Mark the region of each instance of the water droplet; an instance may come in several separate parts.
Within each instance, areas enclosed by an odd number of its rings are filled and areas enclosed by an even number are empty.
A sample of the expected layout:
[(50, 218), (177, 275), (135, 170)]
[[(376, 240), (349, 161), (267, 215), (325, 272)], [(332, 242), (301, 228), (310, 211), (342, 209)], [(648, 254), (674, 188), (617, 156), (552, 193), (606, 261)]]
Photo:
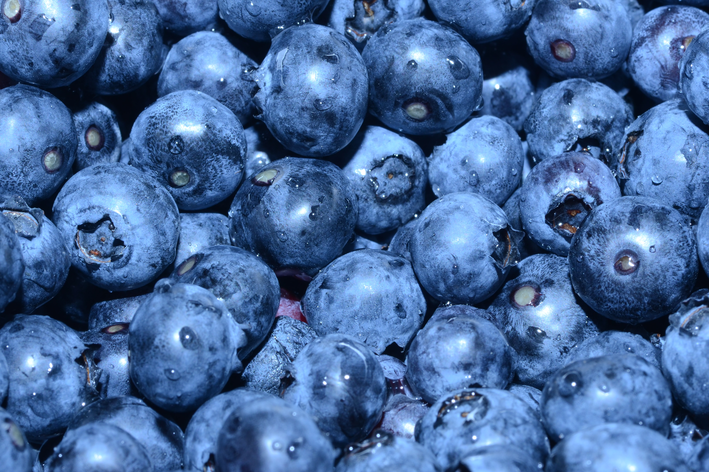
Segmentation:
[(577, 261), (578, 262), (582, 262), (584, 258), (583, 255), (578, 255), (576, 259)]
[(322, 98), (324, 99), (316, 99), (314, 102), (314, 106), (317, 110), (322, 111), (329, 109), (333, 106), (333, 102), (332, 100), (327, 98)]
[(180, 374), (178, 370), (174, 369), (165, 369), (164, 372), (165, 376), (170, 380), (176, 381), (180, 379)]
[(652, 246), (650, 246), (649, 251), (651, 253), (655, 253), (656, 251), (656, 249), (654, 245)]
[(651, 180), (654, 185), (658, 185), (662, 184), (663, 180), (663, 178), (659, 175), (653, 175), (651, 178)]
[(605, 393), (607, 393), (611, 390), (610, 389), (607, 384), (601, 384), (598, 389)]
[(409, 70), (416, 70), (418, 65), (416, 61), (412, 59), (413, 60), (409, 60), (406, 65)]
[(520, 199), (521, 202), (525, 202), (526, 200), (526, 196), (521, 196)]
[(688, 61), (685, 65), (683, 71), (685, 76), (690, 79), (693, 78), (693, 63), (692, 61)]
[(322, 56), (322, 59), (331, 64), (338, 64), (339, 62), (339, 57), (337, 54), (331, 53), (330, 54), (326, 54)]
[(610, 53), (611, 57), (615, 58), (616, 57), (619, 55), (618, 50), (617, 52), (616, 48), (611, 48)]
[(247, 12), (251, 15), (255, 17), (260, 15), (261, 11), (261, 8), (253, 1), (248, 1), (246, 4), (245, 8)]
[(282, 242), (286, 242), (288, 240), (288, 236), (285, 232), (281, 231), (280, 230), (277, 234), (278, 239)]
[(467, 79), (470, 75), (470, 71), (466, 64), (459, 58), (455, 55), (451, 55), (446, 58), (446, 62), (448, 63), (450, 71), (454, 78), (458, 80), (462, 80)]
[(564, 375), (561, 382), (558, 387), (559, 395), (566, 397), (571, 396), (575, 394), (580, 391), (583, 386), (581, 375), (577, 372), (573, 371)]
[(184, 150), (184, 142), (180, 136), (177, 135), (170, 138), (168, 145), (169, 151), (172, 154), (181, 154)]
[(183, 347), (188, 350), (195, 350), (199, 347), (200, 343), (197, 334), (189, 327), (185, 326), (180, 330), (179, 335), (180, 341)]
[(477, 172), (476, 171), (472, 171), (469, 176), (469, 177), (468, 181), (469, 185), (474, 187), (478, 185), (479, 183), (479, 177)]
[(644, 186), (641, 181), (636, 185), (636, 189), (635, 190), (637, 195), (641, 195), (644, 194)]
[(518, 170), (515, 168), (514, 167), (511, 171), (512, 175), (515, 176), (518, 174)]
[(280, 451), (282, 449), (282, 445), (281, 443), (276, 441), (272, 445), (272, 449), (276, 451)]
[(693, 199), (693, 200), (690, 201), (689, 206), (692, 209), (697, 209), (701, 207), (701, 203), (698, 201)]
[(577, 173), (582, 173), (585, 169), (585, 164), (582, 162), (576, 162), (574, 166), (574, 172)]

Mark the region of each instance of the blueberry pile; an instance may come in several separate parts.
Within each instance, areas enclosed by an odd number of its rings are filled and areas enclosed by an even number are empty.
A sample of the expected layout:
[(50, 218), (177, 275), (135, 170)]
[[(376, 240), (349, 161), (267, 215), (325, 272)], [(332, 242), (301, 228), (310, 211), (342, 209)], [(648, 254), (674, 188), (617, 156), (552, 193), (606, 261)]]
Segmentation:
[(0, 0), (0, 471), (18, 472), (709, 472), (709, 0)]

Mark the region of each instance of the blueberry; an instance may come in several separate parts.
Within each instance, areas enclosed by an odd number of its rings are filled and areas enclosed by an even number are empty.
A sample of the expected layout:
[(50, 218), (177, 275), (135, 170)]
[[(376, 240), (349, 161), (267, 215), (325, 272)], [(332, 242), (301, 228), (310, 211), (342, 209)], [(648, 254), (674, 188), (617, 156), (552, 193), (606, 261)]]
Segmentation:
[(540, 410), (541, 406), (542, 390), (528, 385), (513, 383), (508, 386), (507, 390), (511, 393), (515, 395), (525, 403), (532, 408), (532, 409), (540, 418), (541, 416)]
[(0, 461), (10, 470), (20, 472), (29, 472), (32, 470), (33, 458), (33, 451), (26, 438), (24, 433), (9, 414), (5, 410), (0, 408)]
[(106, 0), (3, 0), (1, 4), (2, 12), (0, 16), (0, 71), (15, 80), (49, 88), (68, 85), (86, 72), (94, 62), (99, 54), (109, 27), (109, 8)]
[(409, 245), (410, 240), (416, 229), (419, 219), (418, 219), (420, 215), (416, 214), (411, 220), (404, 225), (400, 226), (392, 238), (388, 246), (388, 250), (394, 254), (399, 255), (410, 261), (412, 261)]
[(92, 102), (73, 113), (73, 118), (78, 141), (77, 155), (74, 166), (76, 171), (97, 163), (114, 163), (119, 161), (121, 153), (122, 136), (116, 115), (113, 110), (98, 102)]
[(263, 167), (278, 159), (284, 158), (289, 155), (288, 151), (275, 139), (263, 122), (256, 122), (244, 130), (247, 143), (247, 154), (245, 176), (250, 177)]
[(479, 193), (501, 206), (521, 183), (524, 157), (522, 142), (513, 128), (501, 119), (493, 116), (482, 116), (473, 119), (447, 136), (444, 144), (435, 147), (430, 157), (428, 173), (433, 192), (439, 197), (448, 193), (461, 192)]
[(705, 124), (709, 122), (709, 90), (703, 79), (709, 72), (709, 34), (702, 32), (695, 37), (687, 47), (680, 61), (679, 68), (680, 68), (679, 85), (681, 94), (688, 106)]
[(705, 212), (703, 209), (696, 227), (696, 235), (698, 248), (698, 252), (702, 267), (704, 268), (705, 272), (709, 272), (709, 211)]
[(538, 472), (539, 468), (530, 455), (516, 447), (498, 445), (483, 447), (460, 460), (460, 470), (465, 471), (464, 466), (468, 471), (483, 472)]
[(0, 312), (4, 311), (8, 304), (14, 300), (18, 291), (22, 285), (25, 268), (21, 247), (19, 239), (15, 233), (15, 228), (11, 220), (4, 215), (0, 215)]
[(151, 0), (157, 8), (166, 30), (180, 36), (185, 36), (208, 28), (216, 23), (218, 18), (218, 6), (216, 0)]
[(227, 217), (218, 213), (180, 213), (180, 234), (177, 249), (177, 255), (175, 261), (176, 267), (191, 256), (211, 246), (230, 244), (229, 231), (229, 221)]
[(54, 202), (53, 211), (53, 221), (63, 236), (71, 257), (72, 266), (84, 275), (91, 283), (108, 290), (128, 290), (146, 285), (155, 279), (168, 266), (174, 261), (179, 230), (179, 215), (177, 206), (167, 190), (142, 172), (125, 164), (96, 164), (75, 174), (62, 188)]
[(217, 444), (216, 469), (222, 471), (251, 470), (265, 472), (278, 472), (286, 470), (294, 472), (323, 472), (332, 471), (336, 453), (328, 440), (319, 430), (312, 418), (307, 414), (277, 398), (265, 398), (248, 402), (236, 408), (229, 416), (220, 430)]
[(194, 284), (207, 289), (223, 302), (236, 322), (240, 324), (246, 337), (246, 341), (239, 349), (239, 358), (243, 359), (265, 340), (274, 323), (280, 300), (280, 291), (278, 281), (275, 274), (262, 260), (245, 250), (225, 245), (207, 247), (188, 258), (175, 268), (170, 277), (175, 282)]
[(242, 180), (246, 150), (246, 144), (242, 125), (234, 114), (229, 109), (207, 94), (191, 90), (183, 90), (171, 93), (159, 99), (138, 116), (131, 130), (131, 146), (123, 151), (127, 153), (131, 165), (141, 170), (167, 188), (181, 210), (199, 210), (215, 205), (233, 194)]
[(570, 276), (574, 289), (581, 299), (599, 314), (616, 321), (633, 324), (656, 319), (670, 313), (690, 294), (698, 273), (697, 244), (692, 230), (684, 216), (672, 208), (656, 200), (645, 197), (622, 197), (599, 206), (592, 212), (572, 239), (569, 251)]
[(386, 381), (381, 366), (370, 348), (350, 336), (342, 334), (330, 334), (311, 341), (298, 355), (288, 371), (294, 381), (284, 390), (283, 399), (299, 407), (312, 416), (320, 429), (336, 447), (342, 447), (346, 444), (364, 439), (371, 431), (380, 419), (387, 397)]
[(638, 88), (654, 100), (663, 101), (678, 97), (680, 76), (679, 63), (687, 47), (700, 32), (709, 27), (709, 14), (697, 8), (682, 5), (662, 6), (649, 11), (635, 27), (628, 59), (628, 70)]
[(696, 445), (692, 455), (688, 462), (691, 469), (696, 471), (705, 470), (709, 467), (709, 439), (706, 437)]
[(100, 370), (96, 385), (102, 398), (130, 395), (136, 396), (138, 392), (130, 381), (129, 364), (129, 352), (128, 339), (129, 323), (117, 323), (100, 328), (96, 328), (80, 333), (81, 338), (85, 345), (90, 347), (90, 352), (86, 353), (87, 357), (91, 356), (92, 360)]
[(274, 162), (262, 168), (240, 187), (234, 199), (229, 212), (231, 222), (230, 233), (232, 244), (250, 250), (274, 268), (296, 268), (312, 275), (338, 257), (353, 233), (358, 213), (355, 194), (349, 181), (338, 167), (326, 161), (300, 158), (286, 158)]
[(251, 120), (255, 110), (251, 99), (256, 87), (251, 72), (258, 65), (252, 59), (232, 45), (225, 37), (216, 32), (204, 31), (189, 35), (173, 45), (166, 57), (157, 85), (159, 98), (179, 90), (198, 90), (216, 99), (232, 111), (243, 125)]
[(253, 99), (255, 104), (260, 110), (256, 117), (264, 122), (280, 143), (289, 150), (302, 156), (315, 157), (325, 157), (342, 149), (353, 139), (363, 122), (367, 109), (368, 88), (366, 67), (358, 51), (346, 38), (327, 27), (313, 24), (290, 27), (274, 39), (267, 55), (255, 73), (255, 79), (259, 89)]
[(660, 362), (661, 350), (639, 335), (628, 332), (611, 330), (602, 332), (595, 336), (590, 337), (576, 345), (571, 349), (565, 360), (566, 364), (585, 359), (603, 356), (613, 356), (625, 354), (634, 354), (644, 359), (654, 366), (659, 368), (661, 364)]
[(119, 324), (128, 324), (132, 319), (136, 311), (145, 300), (151, 296), (151, 293), (137, 296), (104, 301), (94, 304), (90, 309), (88, 320), (88, 329), (103, 328)]
[(482, 73), (480, 57), (476, 50), (454, 31), (435, 22), (421, 18), (400, 21), (384, 26), (369, 40), (362, 53), (369, 79), (369, 112), (389, 127), (397, 131), (415, 135), (429, 135), (451, 130), (461, 123), (480, 107), (482, 95)]
[(608, 76), (620, 69), (628, 54), (631, 43), (632, 27), (627, 7), (623, 3), (612, 0), (538, 0), (525, 33), (529, 50), (536, 63), (551, 75), (566, 78), (602, 79)]
[[(691, 465), (692, 458), (696, 452), (702, 449), (702, 439), (708, 435), (708, 431), (697, 426), (694, 420), (688, 415), (687, 411), (676, 405), (673, 415), (673, 418), (670, 424), (670, 433), (668, 437), (681, 452), (681, 456), (687, 463)], [(693, 470), (702, 470), (702, 467), (695, 466)]]
[(416, 425), (418, 422), (429, 409), (429, 405), (421, 400), (413, 399), (405, 395), (397, 394), (399, 395), (392, 395), (386, 405), (383, 412), (383, 417), (379, 427), (382, 430), (401, 437), (413, 439)]
[[(41, 200), (49, 198), (62, 186), (70, 171), (77, 154), (77, 143), (75, 129), (70, 111), (63, 103), (49, 93), (34, 87), (20, 84), (0, 90), (0, 110), (4, 110), (0, 117), (0, 141), (3, 145), (0, 151), (0, 173), (4, 176), (0, 185), (0, 192), (8, 194), (19, 195), (31, 206)], [(5, 4), (14, 0), (5, 0)]]
[(411, 439), (399, 437), (379, 429), (373, 433), (372, 437), (360, 443), (352, 445), (346, 448), (344, 457), (338, 463), (335, 472), (361, 472), (382, 471), (403, 472), (414, 470), (421, 472), (440, 472), (439, 468), (435, 457), (430, 450)]
[(320, 272), (311, 282), (301, 302), (304, 314), (312, 327), (320, 336), (337, 332), (355, 337), (373, 349), (379, 355), (393, 342), (404, 350), (422, 324), (426, 308), (426, 301), (409, 262), (402, 257), (380, 250), (363, 249), (346, 254), (336, 259)]
[(425, 208), (425, 195), (428, 165), (422, 149), (414, 142), (389, 130), (376, 126), (367, 126), (361, 133), (363, 139), (352, 142), (357, 144), (356, 149), (350, 150), (353, 154), (343, 169), (352, 184), (358, 200), (358, 212), (357, 229), (371, 235), (376, 235), (396, 229), (413, 217), (415, 213)]
[(524, 126), (531, 156), (535, 162), (569, 151), (586, 151), (608, 164), (620, 153), (624, 130), (633, 120), (632, 108), (615, 92), (606, 85), (581, 79), (569, 79), (552, 85), (542, 92)]
[(508, 272), (518, 261), (518, 245), (521, 234), (509, 226), (506, 215), (497, 205), (479, 194), (459, 192), (445, 195), (432, 203), (422, 212), (409, 243), (415, 273), (424, 289), (439, 301), (466, 304), (478, 303), (490, 297), (502, 284)]
[(236, 351), (246, 343), (245, 335), (228, 310), (225, 304), (206, 289), (195, 285), (180, 283), (176, 284), (164, 279), (156, 287), (152, 297), (146, 300), (136, 313), (129, 327), (130, 377), (138, 390), (157, 406), (172, 411), (193, 411), (210, 398), (221, 392), (232, 373), (241, 371), (242, 367)]

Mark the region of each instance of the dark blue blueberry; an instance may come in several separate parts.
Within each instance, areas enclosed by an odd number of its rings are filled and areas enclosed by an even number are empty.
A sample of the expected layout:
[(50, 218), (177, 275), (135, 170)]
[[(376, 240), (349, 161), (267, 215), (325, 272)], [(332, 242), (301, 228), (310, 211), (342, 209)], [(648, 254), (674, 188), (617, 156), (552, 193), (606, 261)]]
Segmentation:
[(491, 201), (478, 194), (459, 192), (445, 195), (431, 203), (422, 213), (409, 242), (414, 270), (419, 281), (426, 291), (439, 301), (460, 304), (474, 304), (489, 298), (502, 284), (511, 268), (518, 262), (518, 244), (522, 234), (510, 227), (503, 211)]
[[(519, 187), (507, 200), (502, 207), (508, 219), (509, 225), (515, 230), (525, 234), (518, 247), (520, 255), (520, 261), (532, 254), (543, 252), (531, 239), (524, 231), (520, 207), (521, 203), (522, 187)], [(532, 171), (528, 167), (528, 160), (525, 158), (525, 173)]]
[(659, 368), (661, 364), (660, 360), (662, 351), (657, 347), (639, 335), (628, 332), (611, 330), (602, 332), (595, 336), (586, 339), (572, 348), (564, 360), (566, 364), (585, 359), (602, 356), (612, 356), (626, 354), (634, 354), (644, 359), (654, 366)]
[(5, 215), (0, 215), (0, 312), (4, 311), (8, 304), (14, 300), (19, 289), (22, 284), (25, 268), (20, 241), (15, 232), (14, 224)]
[(9, 413), (0, 407), (0, 460), (9, 471), (18, 472), (31, 472), (34, 457), (34, 453), (23, 432)]
[(223, 301), (227, 308), (246, 336), (246, 341), (239, 349), (239, 358), (243, 359), (265, 340), (274, 323), (280, 300), (280, 288), (275, 273), (259, 258), (245, 250), (227, 245), (207, 247), (189, 258), (175, 268), (171, 276), (172, 281), (198, 285), (211, 291), (219, 300)]
[(177, 91), (160, 98), (138, 116), (131, 130), (131, 145), (123, 150), (131, 165), (144, 172), (168, 189), (180, 209), (187, 210), (200, 210), (215, 205), (233, 194), (242, 181), (246, 151), (246, 143), (241, 123), (232, 111), (207, 94), (191, 90)]
[(121, 298), (99, 302), (93, 305), (90, 309), (88, 320), (88, 329), (103, 328), (114, 325), (130, 323), (135, 313), (140, 306), (152, 294), (146, 294), (133, 297)]
[(287, 316), (279, 316), (276, 320), (273, 329), (264, 343), (246, 366), (241, 376), (242, 383), (248, 388), (276, 395), (281, 393), (289, 362), (293, 362), (302, 349), (310, 342), (317, 337), (317, 333), (306, 323)]
[[(698, 252), (702, 267), (704, 268), (705, 272), (709, 272), (709, 211), (702, 210), (702, 212), (696, 227), (696, 233)], [(703, 209), (707, 209), (706, 205)]]
[(263, 122), (257, 122), (244, 130), (247, 143), (247, 153), (245, 175), (248, 178), (254, 174), (263, 167), (274, 161), (289, 156), (288, 152), (273, 136)]
[(517, 448), (530, 456), (534, 463), (541, 469), (549, 454), (550, 444), (536, 412), (523, 401), (508, 391), (491, 388), (473, 388), (453, 391), (439, 398), (422, 419), (417, 429), (416, 440), (434, 452), (444, 470), (451, 470), (462, 459), (484, 448), (495, 445)]
[(698, 274), (697, 242), (686, 218), (676, 210), (654, 199), (643, 197), (622, 197), (597, 207), (593, 210), (572, 240), (569, 252), (570, 276), (575, 291), (583, 301), (599, 314), (616, 321), (634, 324), (659, 318), (670, 313), (690, 294)]
[(350, 336), (341, 334), (330, 334), (311, 341), (298, 355), (290, 367), (289, 373), (293, 380), (282, 395), (285, 400), (299, 407), (312, 416), (321, 431), (338, 447), (364, 439), (379, 421), (387, 399), (387, 386), (382, 368), (371, 349)]
[(426, 302), (410, 263), (402, 257), (380, 250), (363, 249), (346, 254), (336, 259), (314, 277), (301, 301), (304, 314), (312, 328), (321, 336), (337, 332), (349, 335), (372, 348), (379, 355), (391, 344), (395, 343), (404, 350), (421, 326), (426, 309)]
[(536, 63), (551, 75), (563, 78), (574, 78), (599, 79), (607, 77), (621, 68), (628, 54), (630, 47), (633, 30), (628, 9), (629, 2), (610, 0), (538, 0), (525, 33), (529, 50)]
[(558, 156), (545, 159), (533, 168), (523, 182), (519, 205), (522, 223), (527, 236), (543, 249), (561, 256), (567, 256), (571, 240), (593, 209), (604, 203), (621, 197), (621, 190), (615, 177), (609, 167), (588, 153), (580, 152), (567, 152)]
[(527, 1), (513, 0), (477, 0), (467, 3), (464, 8), (455, 0), (429, 0), (428, 4), (436, 17), (442, 24), (449, 24), (472, 44), (486, 43), (507, 37), (511, 35), (528, 21), (536, 4), (536, 0)]
[(96, 371), (92, 368), (88, 359), (81, 357), (85, 347), (77, 333), (62, 323), (46, 316), (32, 315), (18, 315), (0, 329), (0, 343), (10, 371), (10, 381), (6, 409), (31, 442), (38, 443), (63, 432), (77, 412), (98, 396), (93, 384)]
[(137, 396), (138, 392), (132, 384), (130, 379), (129, 364), (129, 347), (128, 342), (129, 322), (109, 325), (98, 328), (94, 328), (80, 334), (81, 340), (91, 349), (86, 355), (90, 357), (100, 370), (96, 383), (97, 387), (102, 398), (118, 397), (128, 395)]
[(608, 164), (621, 152), (622, 137), (626, 127), (632, 123), (634, 116), (631, 108), (619, 95), (606, 85), (581, 79), (570, 79), (552, 85), (541, 93), (532, 112), (525, 122), (524, 128), (527, 134), (530, 154), (535, 162), (569, 151), (586, 151)]
[(680, 69), (679, 63), (687, 47), (698, 34), (709, 27), (709, 14), (697, 8), (682, 5), (678, 5), (659, 7), (649, 11), (636, 26), (633, 32), (632, 43), (629, 53), (627, 64), (628, 71), (637, 86), (647, 95), (657, 101), (668, 100), (679, 96)]
[(259, 89), (253, 99), (260, 112), (256, 117), (264, 122), (279, 142), (289, 150), (300, 155), (312, 157), (324, 157), (343, 149), (355, 136), (363, 122), (367, 111), (368, 88), (366, 67), (358, 51), (345, 37), (322, 25), (307, 24), (301, 26), (291, 27), (275, 38), (267, 55), (255, 73), (255, 78)]
[(368, 126), (361, 132), (362, 140), (355, 140), (357, 147), (349, 151), (354, 153), (343, 170), (352, 184), (357, 197), (359, 210), (356, 228), (370, 235), (376, 235), (396, 229), (413, 217), (415, 213), (425, 208), (425, 193), (427, 182), (427, 161), (421, 148), (412, 141), (387, 129), (376, 126)]
[(393, 130), (414, 135), (429, 135), (451, 130), (461, 123), (480, 107), (482, 99), (482, 72), (480, 56), (462, 37), (449, 28), (429, 20), (421, 18), (400, 21), (384, 26), (370, 39), (362, 53), (369, 79), (369, 112)]
[(508, 386), (507, 390), (515, 395), (523, 401), (535, 411), (540, 418), (540, 410), (542, 390), (528, 385), (514, 383)]
[(15, 80), (49, 88), (68, 85), (86, 72), (94, 62), (98, 56), (107, 34), (109, 15), (107, 0), (3, 0), (1, 4), (0, 23), (0, 70), (9, 77)]
[(326, 161), (300, 158), (286, 158), (274, 162), (262, 168), (239, 188), (229, 211), (231, 223), (230, 232), (232, 244), (254, 252), (272, 267), (300, 269), (312, 276), (340, 255), (353, 233), (358, 214), (356, 196), (348, 179), (338, 167)]
[(227, 217), (218, 213), (180, 213), (180, 235), (177, 248), (177, 255), (175, 261), (176, 266), (180, 264), (191, 256), (212, 246), (230, 244), (229, 231), (229, 221)]
[(235, 47), (221, 34), (215, 32), (201, 31), (186, 37), (174, 44), (167, 55), (157, 84), (159, 97), (180, 90), (197, 90), (213, 97), (232, 111), (243, 125), (251, 120), (255, 111), (252, 101), (252, 93), (255, 93), (256, 86), (250, 72), (257, 67), (257, 63)]
[(429, 449), (409, 438), (403, 438), (382, 430), (374, 431), (372, 436), (363, 442), (349, 446), (345, 450), (345, 454), (336, 467), (334, 472), (372, 472), (377, 471), (386, 472), (408, 472), (414, 470), (418, 472), (440, 472), (436, 458)]
[(116, 116), (113, 110), (97, 102), (92, 102), (73, 114), (73, 118), (78, 142), (77, 155), (74, 166), (76, 171), (98, 163), (114, 163), (119, 161), (121, 153), (122, 136)]
[(193, 414), (185, 431), (184, 458), (184, 470), (192, 472), (213, 472), (216, 465), (216, 455), (219, 433), (224, 423), (237, 408), (248, 402), (270, 397), (268, 394), (251, 390), (239, 388), (216, 396), (206, 402)]
[(695, 447), (692, 455), (688, 461), (688, 464), (691, 470), (698, 471), (707, 470), (709, 467), (709, 437), (704, 437)]
[(461, 192), (479, 193), (501, 206), (519, 186), (522, 181), (523, 162), (525, 158), (521, 140), (513, 128), (501, 119), (493, 116), (481, 116), (475, 118), (446, 136), (446, 142), (434, 148), (429, 160), (428, 176), (434, 194), (439, 197), (448, 193)]
[(81, 83), (87, 91), (101, 95), (115, 95), (127, 93), (141, 86), (160, 70), (167, 53), (167, 47), (163, 44), (162, 23), (154, 2), (150, 0), (109, 0), (108, 32), (99, 56), (89, 70), (82, 76)]
[(155, 471), (170, 471), (181, 467), (183, 454), (184, 442), (183, 432), (176, 424), (162, 416), (137, 398), (128, 396), (109, 398), (92, 403), (85, 408), (73, 419), (70, 431), (89, 424), (108, 423), (119, 428), (134, 437), (140, 444), (145, 446)]
[(154, 404), (170, 411), (193, 411), (210, 398), (221, 392), (232, 373), (242, 371), (242, 366), (236, 351), (246, 343), (246, 336), (228, 310), (225, 304), (206, 289), (195, 285), (174, 282), (164, 279), (156, 285), (155, 292), (138, 310), (129, 326), (130, 376), (137, 389)]
[(394, 254), (401, 256), (410, 261), (412, 261), (409, 245), (410, 240), (417, 226), (419, 216), (417, 213), (410, 221), (400, 227), (393, 236), (388, 246), (388, 250)]
[(680, 91), (688, 106), (705, 124), (709, 122), (709, 83), (705, 83), (704, 79), (709, 73), (709, 33), (702, 32), (693, 39), (682, 56), (679, 66), (680, 70), (679, 85)]
[(494, 446), (484, 447), (461, 459), (459, 467), (456, 472), (474, 471), (477, 472), (539, 472), (539, 464), (534, 461), (531, 456), (518, 448), (505, 445), (492, 445)]
[(146, 285), (157, 278), (174, 260), (179, 232), (179, 215), (177, 206), (167, 190), (142, 172), (125, 164), (96, 164), (75, 174), (63, 187), (54, 202), (53, 211), (53, 221), (63, 236), (71, 257), (72, 266), (85, 276), (91, 283), (108, 290), (128, 290)]
[(379, 427), (381, 429), (395, 435), (410, 439), (414, 438), (415, 427), (418, 422), (429, 409), (429, 405), (423, 401), (411, 398), (405, 395), (397, 394), (399, 395), (391, 395), (383, 411), (383, 417)]
[(546, 472), (595, 472), (601, 470), (634, 470), (638, 472), (662, 471), (689, 472), (688, 468), (681, 458), (679, 452), (673, 444), (661, 434), (648, 428), (639, 425), (610, 423), (601, 425), (572, 434), (554, 448), (545, 468)]
[(556, 442), (560, 441), (575, 432), (585, 430), (597, 425), (607, 423), (621, 423), (636, 424), (658, 431), (666, 436), (669, 432), (669, 427), (672, 416), (672, 396), (669, 385), (659, 368), (633, 354), (615, 354), (576, 361), (558, 370), (548, 381), (544, 387), (541, 406), (542, 420), (551, 439)]
[(699, 124), (682, 99), (673, 99), (657, 105), (638, 117), (626, 130), (617, 168), (617, 173), (624, 185), (623, 190), (624, 195), (652, 197), (680, 211), (696, 221), (709, 200), (709, 136), (704, 126)]
[[(53, 195), (65, 181), (71, 169), (77, 153), (77, 138), (71, 113), (65, 105), (51, 94), (34, 87), (20, 84), (0, 90), (0, 143), (0, 173), (3, 177), (0, 183), (0, 193), (22, 196), (30, 206)], [(4, 0), (5, 4), (13, 0)]]
[(515, 373), (516, 352), (509, 345), (500, 331), (489, 321), (483, 318), (484, 312), (476, 308), (463, 305), (438, 308), (433, 316), (417, 334), (409, 348), (406, 359), (406, 378), (413, 390), (429, 403), (434, 403), (445, 393), (463, 388), (481, 387), (504, 389), (512, 380)]
[(282, 2), (274, 0), (218, 0), (219, 16), (226, 21), (229, 27), (240, 36), (256, 41), (267, 42), (292, 25), (297, 25), (309, 22), (317, 18), (328, 4), (328, 0), (305, 0), (297, 2)]
[(202, 30), (206, 30), (217, 22), (218, 18), (218, 6), (216, 0), (151, 0), (156, 6), (165, 27), (165, 29), (179, 36), (185, 36)]
[(517, 377), (521, 383), (531, 385), (537, 388), (542, 388), (551, 375), (564, 365), (566, 356), (573, 345), (598, 334), (598, 329), (586, 315), (583, 309), (577, 304), (568, 275), (568, 264), (565, 258), (548, 254), (537, 254), (522, 260), (519, 265), (519, 276), (507, 282), (488, 309), (488, 316), (504, 335), (517, 354)]

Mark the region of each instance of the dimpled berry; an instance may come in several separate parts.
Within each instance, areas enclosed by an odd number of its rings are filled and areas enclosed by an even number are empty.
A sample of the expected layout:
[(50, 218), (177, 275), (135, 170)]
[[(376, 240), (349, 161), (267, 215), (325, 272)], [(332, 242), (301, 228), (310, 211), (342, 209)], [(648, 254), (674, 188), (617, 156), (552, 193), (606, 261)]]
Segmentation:
[(22, 284), (25, 267), (23, 259), (21, 246), (13, 224), (6, 216), (0, 214), (0, 312), (4, 311), (8, 304), (15, 299), (18, 290)]

